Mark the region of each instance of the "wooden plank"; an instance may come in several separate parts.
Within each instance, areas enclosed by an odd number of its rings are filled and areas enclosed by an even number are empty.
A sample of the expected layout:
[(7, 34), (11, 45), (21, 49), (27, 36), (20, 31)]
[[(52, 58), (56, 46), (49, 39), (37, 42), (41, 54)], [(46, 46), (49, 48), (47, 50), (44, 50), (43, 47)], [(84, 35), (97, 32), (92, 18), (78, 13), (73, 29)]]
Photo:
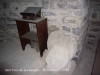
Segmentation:
[(23, 38), (28, 39), (33, 41), (38, 42), (38, 40), (37, 33), (36, 33), (32, 31), (31, 31), (29, 32), (28, 32), (21, 36)]
[(92, 73), (92, 75), (100, 75), (100, 40), (99, 40), (96, 53), (93, 66)]

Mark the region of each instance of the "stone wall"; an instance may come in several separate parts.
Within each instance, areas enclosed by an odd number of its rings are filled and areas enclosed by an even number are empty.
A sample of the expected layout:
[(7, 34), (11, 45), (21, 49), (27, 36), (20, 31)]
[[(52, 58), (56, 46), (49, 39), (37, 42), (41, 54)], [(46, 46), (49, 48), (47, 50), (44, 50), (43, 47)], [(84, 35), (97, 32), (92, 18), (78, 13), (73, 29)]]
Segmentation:
[(17, 40), (19, 40), (18, 33), (15, 20), (18, 18), (21, 18), (22, 16), (21, 17), (20, 12), (23, 12), (27, 7), (31, 7), (42, 6), (42, 1), (40, 0), (0, 0), (0, 42), (11, 40), (19, 41)]
[(48, 26), (54, 25), (58, 27), (60, 29), (62, 29), (74, 35), (76, 38), (78, 42), (78, 48), (79, 52), (77, 56), (80, 56), (84, 47), (84, 45), (88, 29), (89, 22), (90, 10), (91, 0), (42, 0), (45, 2), (43, 2), (42, 17), (44, 17), (48, 18)]
[[(18, 39), (18, 35), (17, 30), (15, 19), (17, 18), (21, 18), (20, 12), (22, 12), (28, 7), (36, 7), (40, 6), (42, 7), (42, 11), (41, 16), (47, 18), (48, 18), (48, 28), (53, 25), (54, 26), (58, 27), (58, 28), (66, 31), (70, 33), (76, 37), (78, 42), (78, 50), (83, 50), (84, 44), (85, 39), (86, 37), (88, 26), (88, 20), (89, 16), (91, 0), (8, 0), (10, 1), (6, 0), (0, 0), (0, 35), (1, 33), (0, 37), (0, 41), (11, 40), (13, 39), (14, 40)], [(94, 16), (95, 18), (95, 13)]]
[(96, 50), (97, 45), (98, 41), (99, 38), (100, 40), (100, 1), (98, 0), (93, 0), (92, 2), (90, 15), (89, 24), (89, 28), (88, 33), (87, 42), (86, 49), (95, 50)]

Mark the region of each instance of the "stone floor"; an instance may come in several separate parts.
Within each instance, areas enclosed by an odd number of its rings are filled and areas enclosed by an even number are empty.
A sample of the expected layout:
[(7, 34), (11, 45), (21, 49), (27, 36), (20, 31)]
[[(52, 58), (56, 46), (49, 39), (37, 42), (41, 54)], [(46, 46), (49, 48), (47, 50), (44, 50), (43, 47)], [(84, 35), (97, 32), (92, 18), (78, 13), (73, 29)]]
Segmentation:
[[(74, 68), (73, 67), (71, 71), (65, 71), (61, 72), (63, 71), (59, 72), (61, 71), (57, 72), (45, 71), (43, 70), (46, 70), (45, 53), (44, 53), (43, 57), (40, 57), (40, 56), (39, 52), (38, 52), (28, 44), (29, 45), (26, 45), (25, 51), (22, 51), (21, 46), (19, 42), (11, 41), (13, 42), (0, 42), (0, 75), (63, 75), (61, 74), (66, 75), (66, 74), (69, 75), (73, 72)], [(74, 63), (75, 65), (75, 62), (71, 62)]]
[(73, 73), (73, 75), (91, 75), (92, 68), (95, 55), (95, 51), (90, 51), (92, 50), (85, 49), (83, 53), (82, 58), (80, 62), (77, 66)]
[(95, 43), (97, 41), (97, 43), (94, 44), (96, 45), (89, 45), (87, 42), (88, 42), (88, 38), (86, 38), (86, 42), (84, 43), (86, 43), (85, 46), (82, 56), (82, 58), (80, 62), (77, 66), (73, 73), (73, 75), (91, 75), (93, 64), (95, 56), (97, 46), (98, 42), (98, 41), (95, 39), (94, 38)]
[[(41, 58), (38, 51), (37, 53), (35, 49), (30, 47), (30, 45), (27, 45), (25, 49), (25, 51), (23, 51), (21, 50), (21, 46), (19, 42), (12, 41), (10, 42), (0, 42), (0, 75), (69, 75), (72, 73), (64, 71), (62, 72), (60, 71), (56, 73), (57, 72), (45, 71), (44, 71), (46, 67), (45, 57), (45, 53), (44, 52), (44, 56)], [(85, 49), (83, 53), (83, 55), (82, 59), (75, 69), (75, 71), (73, 67), (72, 70), (74, 70), (74, 72), (72, 71), (70, 71), (74, 73), (71, 75), (91, 75), (92, 67), (94, 58), (95, 50), (91, 51), (92, 50), (87, 50)]]

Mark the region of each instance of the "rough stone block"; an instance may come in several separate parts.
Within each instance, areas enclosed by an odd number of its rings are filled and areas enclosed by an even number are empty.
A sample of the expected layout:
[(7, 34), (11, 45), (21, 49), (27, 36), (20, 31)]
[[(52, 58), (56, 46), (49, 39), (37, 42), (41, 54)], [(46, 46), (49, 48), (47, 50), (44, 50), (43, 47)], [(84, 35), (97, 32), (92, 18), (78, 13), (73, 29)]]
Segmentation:
[(89, 20), (90, 13), (89, 15), (89, 13), (86, 15), (85, 16), (83, 19), (83, 23)]
[(96, 11), (100, 11), (100, 5), (92, 5), (91, 9), (92, 7), (92, 10)]
[(79, 41), (82, 41), (78, 43), (78, 47), (77, 48), (78, 50), (82, 50), (83, 47), (85, 42), (86, 37), (84, 38), (82, 38), (84, 39)]
[(5, 25), (1, 24), (0, 25), (0, 29), (5, 29)]
[(7, 16), (9, 14), (6, 12), (2, 12), (3, 17), (4, 16)]
[[(0, 38), (4, 38), (4, 35), (0, 35)], [(0, 34), (3, 34), (1, 31)]]
[(87, 13), (88, 15), (90, 11), (89, 6), (84, 7), (86, 8), (81, 9), (77, 9), (73, 11), (73, 15), (77, 17), (83, 17), (87, 15)]
[(57, 23), (57, 19), (48, 19), (48, 24), (53, 24), (54, 22), (54, 25), (56, 21)]
[(6, 23), (7, 19), (6, 17), (0, 17), (0, 22), (2, 23)]
[(79, 9), (86, 8), (84, 7), (88, 6), (88, 0), (78, 0), (77, 4), (77, 8)]
[(97, 14), (96, 13), (92, 13), (92, 18), (95, 19), (97, 18)]
[[(47, 65), (48, 69), (53, 69), (60, 70), (64, 68), (64, 67), (68, 65), (68, 62), (70, 62), (72, 58), (73, 58), (77, 51), (77, 43), (75, 38), (68, 33), (64, 31), (60, 30), (56, 31), (55, 31), (50, 34), (48, 40), (47, 44), (48, 46), (48, 50), (46, 58)], [(62, 62), (59, 62), (60, 61)]]
[(72, 29), (74, 34), (78, 35), (78, 36), (84, 31), (81, 31), (85, 28), (85, 24), (84, 26), (73, 28)]
[(75, 17), (76, 16), (80, 16), (81, 18), (83, 15), (83, 11), (82, 10), (74, 12)]
[(77, 40), (79, 43), (82, 42), (83, 39), (86, 38), (87, 33), (88, 29), (88, 25), (87, 25), (83, 32), (78, 36), (77, 35)]
[[(3, 42), (5, 38), (5, 36), (4, 35), (0, 35), (0, 42)], [(1, 32), (0, 34), (2, 34)]]
[(7, 27), (9, 29), (17, 29), (17, 25), (15, 24), (8, 24)]
[(59, 15), (64, 16), (69, 16), (73, 15), (71, 10), (66, 10), (68, 11), (62, 10), (60, 11), (59, 9)]
[(5, 10), (10, 9), (10, 4), (7, 2), (3, 2), (2, 5), (3, 9)]
[(91, 40), (88, 40), (87, 44), (91, 45), (95, 45), (95, 40), (89, 39)]
[(90, 29), (89, 31), (98, 32), (100, 31), (100, 28), (92, 28), (94, 29)]
[(43, 9), (48, 9), (49, 7), (49, 1), (51, 0), (42, 0), (42, 5)]
[(43, 12), (43, 16), (56, 16), (56, 13), (50, 12)]
[(9, 12), (9, 15), (12, 16), (17, 16), (20, 15), (16, 12)]
[[(24, 2), (25, 1), (30, 2), (31, 1), (32, 2), (34, 0), (9, 0), (10, 3), (11, 2), (16, 2), (14, 1), (19, 2)], [(7, 2), (8, 0), (0, 0), (2, 2)]]
[(76, 6), (72, 5), (68, 5), (67, 3), (65, 4), (58, 4), (58, 9), (70, 9), (68, 8), (72, 9), (76, 9)]
[(2, 7), (2, 3), (0, 1), (0, 10), (4, 9)]
[(100, 26), (100, 22), (98, 21), (90, 21), (90, 24), (93, 26)]
[(62, 23), (71, 24), (76, 24), (76, 19), (74, 17), (64, 16), (62, 19)]
[(16, 17), (9, 17), (11, 16), (7, 17), (7, 21), (15, 21), (16, 19)]
[(93, 2), (100, 2), (99, 0), (93, 0)]
[(57, 8), (60, 9), (77, 9), (77, 0), (64, 0), (60, 1), (60, 0), (57, 2)]
[(0, 12), (0, 16), (2, 16), (3, 15), (1, 10)]
[(70, 28), (65, 26), (63, 26), (63, 30), (70, 32)]
[(49, 28), (48, 29), (49, 33), (59, 30), (59, 28), (55, 25), (51, 25), (47, 27)]
[(96, 36), (92, 34), (88, 34), (88, 37), (91, 38), (95, 38)]
[(72, 28), (73, 33), (78, 36), (84, 32), (86, 29), (87, 31), (88, 25), (88, 21), (87, 21), (81, 26), (80, 26)]

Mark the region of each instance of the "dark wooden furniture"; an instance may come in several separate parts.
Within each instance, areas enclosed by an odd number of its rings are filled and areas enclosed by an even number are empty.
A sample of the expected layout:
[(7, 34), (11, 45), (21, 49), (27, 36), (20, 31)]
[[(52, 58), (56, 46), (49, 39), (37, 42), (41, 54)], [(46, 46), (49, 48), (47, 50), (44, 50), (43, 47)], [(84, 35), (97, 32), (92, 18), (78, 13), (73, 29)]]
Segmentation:
[(25, 19), (30, 20), (34, 20), (41, 17), (41, 11), (42, 7), (30, 7), (26, 8), (27, 9), (23, 12), (21, 12), (22, 18)]
[(94, 62), (93, 66), (92, 73), (91, 75), (100, 75), (100, 40), (99, 40), (96, 52)]
[[(44, 50), (47, 49), (47, 41), (48, 35), (47, 22), (47, 18), (44, 19), (40, 18), (39, 19), (33, 20), (18, 19), (16, 21), (17, 26), (20, 40), (21, 44), (23, 50), (25, 50), (26, 43), (27, 44), (31, 44), (30, 41), (38, 42), (40, 53), (41, 58), (43, 55)], [(36, 25), (37, 33), (33, 32), (34, 31), (30, 31), (29, 27), (29, 23), (37, 24)]]

